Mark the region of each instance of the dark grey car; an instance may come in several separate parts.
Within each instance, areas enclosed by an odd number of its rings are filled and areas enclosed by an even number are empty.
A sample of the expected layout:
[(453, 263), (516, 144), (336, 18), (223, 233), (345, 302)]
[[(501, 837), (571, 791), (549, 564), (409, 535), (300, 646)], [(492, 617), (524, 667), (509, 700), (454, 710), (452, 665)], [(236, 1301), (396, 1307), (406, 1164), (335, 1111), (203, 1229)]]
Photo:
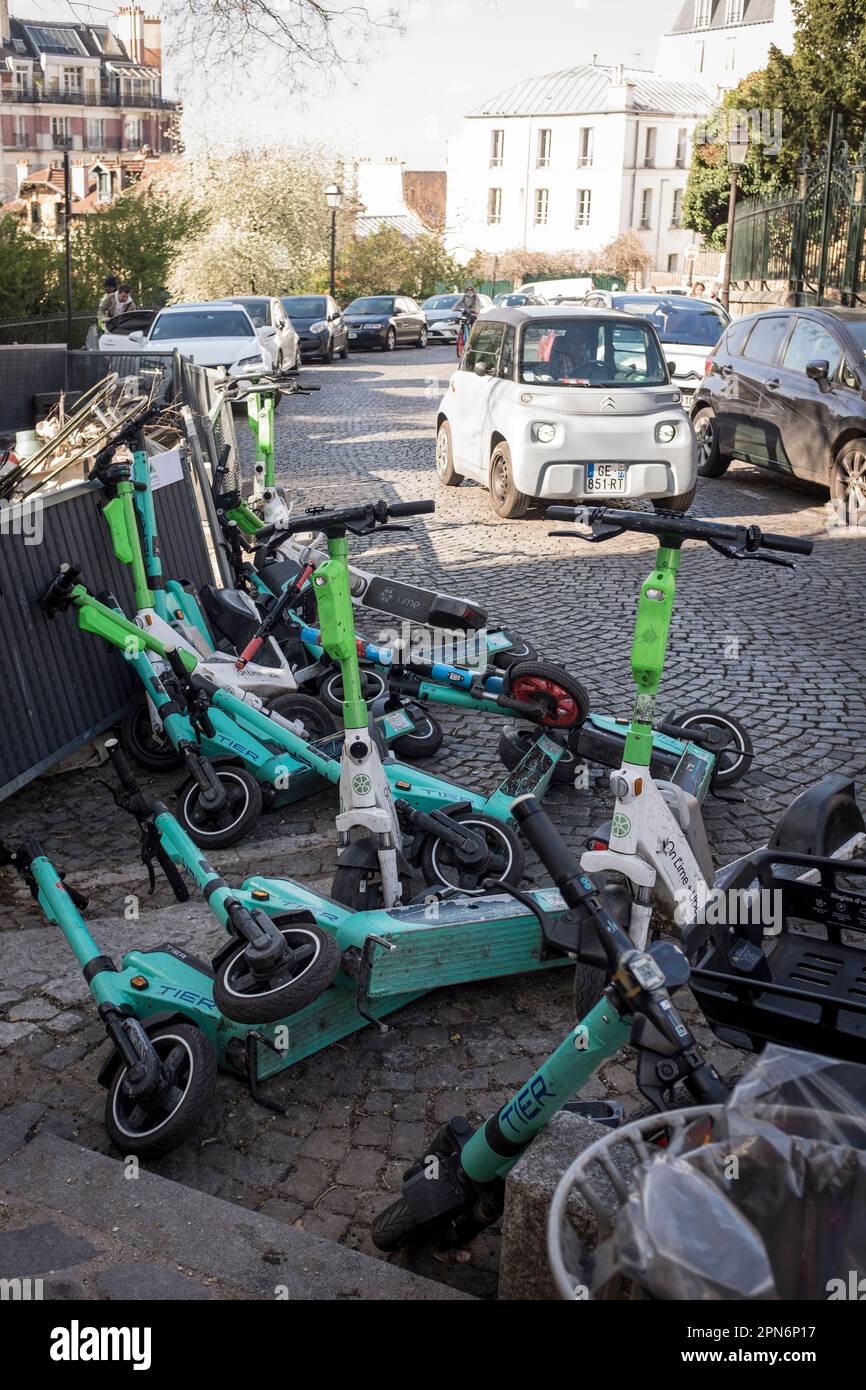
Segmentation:
[(348, 355), (348, 330), (344, 322), (342, 312), (334, 299), (328, 295), (281, 296), (282, 304), (300, 338), (302, 357), (316, 357), (331, 363), (336, 355), (346, 359)]
[(400, 344), (412, 344), (420, 348), (426, 348), (428, 341), (428, 328), (425, 313), (415, 300), (404, 294), (363, 296), (351, 302), (345, 310), (345, 320), (348, 326), (350, 340), (353, 346), (375, 348), (391, 352)]
[(823, 307), (769, 310), (733, 321), (706, 363), (706, 374), (697, 392), (692, 417), (699, 444), (699, 475), (719, 478), (735, 457), (780, 474), (792, 475), (828, 486), (834, 500), (847, 510), (866, 511), (866, 310)]

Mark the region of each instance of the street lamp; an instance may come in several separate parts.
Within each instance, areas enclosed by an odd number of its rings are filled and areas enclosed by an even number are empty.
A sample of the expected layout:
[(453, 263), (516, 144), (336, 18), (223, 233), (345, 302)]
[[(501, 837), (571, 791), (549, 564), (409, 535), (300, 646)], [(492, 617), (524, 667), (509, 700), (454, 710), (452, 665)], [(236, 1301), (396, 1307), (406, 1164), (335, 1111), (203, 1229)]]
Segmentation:
[(730, 131), (727, 143), (727, 154), (730, 171), (730, 192), (728, 214), (726, 246), (722, 286), (720, 298), (724, 308), (729, 310), (729, 303), (734, 224), (738, 187), (738, 170), (745, 162), (749, 148), (748, 131), (737, 124)]
[(330, 293), (333, 298), (336, 292), (335, 274), (336, 270), (336, 229), (337, 212), (341, 205), (343, 198), (343, 190), (334, 182), (325, 189), (325, 196), (326, 202), (331, 211), (330, 273)]

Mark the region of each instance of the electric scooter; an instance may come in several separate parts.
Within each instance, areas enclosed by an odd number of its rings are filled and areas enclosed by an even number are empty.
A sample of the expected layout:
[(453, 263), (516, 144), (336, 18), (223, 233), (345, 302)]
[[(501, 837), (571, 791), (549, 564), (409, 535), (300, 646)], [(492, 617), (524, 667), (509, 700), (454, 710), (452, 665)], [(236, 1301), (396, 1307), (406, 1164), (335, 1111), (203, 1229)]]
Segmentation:
[(443, 890), (405, 907), (356, 913), (291, 881), (253, 877), (235, 890), (220, 877), (165, 806), (142, 795), (116, 742), (107, 745), (121, 788), (113, 793), (118, 806), (139, 823), (141, 855), (154, 890), (156, 865), (163, 870), (178, 901), (189, 897), (178, 866), (191, 878), (229, 937), (209, 965), (175, 944), (128, 951), (119, 966), (98, 948), (82, 915), (87, 905), (33, 839), (11, 850), (0, 846), (0, 861), (21, 873), (49, 920), (59, 926), (82, 969), (113, 1048), (99, 1075), (108, 1090), (105, 1127), (120, 1152), (156, 1158), (180, 1144), (200, 1122), (211, 1100), (217, 1067), (245, 1078), (254, 1101), (285, 1114), (285, 1110), (262, 1092), (263, 1082), (368, 1024), (386, 1032), (385, 1016), (433, 988), (529, 971), (557, 969), (570, 962), (562, 947), (545, 939), (538, 921), (566, 926), (571, 918), (560, 895), (552, 890), (467, 895)]
[[(319, 515), (318, 520), (329, 533), (330, 560), (314, 572), (313, 579), (328, 650), (341, 664), (345, 689), (352, 694), (345, 707), (348, 736), (314, 744), (250, 694), (243, 699), (201, 677), (189, 652), (171, 650), (122, 615), (114, 598), (102, 603), (77, 582), (77, 570), (62, 566), (40, 603), (49, 616), (74, 606), (81, 627), (122, 648), (142, 681), (172, 744), (195, 742), (216, 763), (215, 774), (226, 787), (237, 812), (235, 823), (215, 825), (194, 783), (180, 792), (180, 816), (192, 836), (205, 847), (235, 843), (259, 816), (264, 791), (270, 806), (288, 804), (321, 785), (321, 779), (340, 785), (342, 818), (338, 823), (342, 849), (333, 894), (359, 907), (380, 902), (383, 884), (394, 893), (393, 867), (398, 849), (397, 814), (427, 869), (462, 887), (465, 873), (476, 883), (480, 871), (518, 878), (522, 865), (519, 843), (508, 825), (514, 796), (531, 789), (543, 794), (565, 745), (542, 730), (524, 762), (487, 798), (388, 759), (380, 777), (381, 756), (368, 727), (366, 706), (360, 697), (356, 641), (346, 574), (346, 532), (385, 525), (389, 516), (412, 516), (433, 504), (378, 504)], [(382, 719), (412, 726), (401, 708)], [(151, 658), (162, 664), (155, 672)], [(174, 681), (165, 681), (168, 667)]]

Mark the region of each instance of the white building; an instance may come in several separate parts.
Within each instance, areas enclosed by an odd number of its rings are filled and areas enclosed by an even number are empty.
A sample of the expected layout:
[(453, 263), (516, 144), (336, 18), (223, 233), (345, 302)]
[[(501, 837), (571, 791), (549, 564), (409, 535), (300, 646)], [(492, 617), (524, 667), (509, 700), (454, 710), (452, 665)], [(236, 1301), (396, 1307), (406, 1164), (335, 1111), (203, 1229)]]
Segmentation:
[(671, 29), (661, 40), (656, 69), (662, 76), (705, 82), (722, 91), (735, 87), (744, 77), (765, 67), (771, 43), (786, 53), (793, 49), (794, 24), (790, 0), (685, 0)]
[(545, 252), (599, 251), (623, 231), (634, 229), (644, 242), (655, 270), (684, 271), (683, 253), (693, 236), (681, 226), (681, 210), (691, 157), (691, 135), (697, 121), (705, 117), (713, 105), (713, 94), (704, 83), (674, 82), (643, 71), (584, 65), (524, 81), (486, 102), (464, 119), (462, 134), (449, 144), (446, 238), (454, 254), (465, 260), (478, 250), (493, 254), (516, 249)]

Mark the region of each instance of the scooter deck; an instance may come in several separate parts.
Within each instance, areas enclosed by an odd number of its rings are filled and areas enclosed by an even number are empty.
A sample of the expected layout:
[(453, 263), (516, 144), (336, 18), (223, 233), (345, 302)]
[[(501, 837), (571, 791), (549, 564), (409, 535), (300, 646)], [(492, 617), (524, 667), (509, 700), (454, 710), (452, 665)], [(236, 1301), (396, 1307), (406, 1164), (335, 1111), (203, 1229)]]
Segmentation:
[[(703, 803), (710, 788), (715, 762), (712, 754), (692, 743), (685, 744), (680, 740), (661, 733), (656, 730), (653, 734), (653, 749), (650, 773), (655, 779), (671, 781)], [(623, 763), (629, 724), (627, 720), (591, 713), (578, 732), (576, 754), (580, 758), (617, 770)]]

